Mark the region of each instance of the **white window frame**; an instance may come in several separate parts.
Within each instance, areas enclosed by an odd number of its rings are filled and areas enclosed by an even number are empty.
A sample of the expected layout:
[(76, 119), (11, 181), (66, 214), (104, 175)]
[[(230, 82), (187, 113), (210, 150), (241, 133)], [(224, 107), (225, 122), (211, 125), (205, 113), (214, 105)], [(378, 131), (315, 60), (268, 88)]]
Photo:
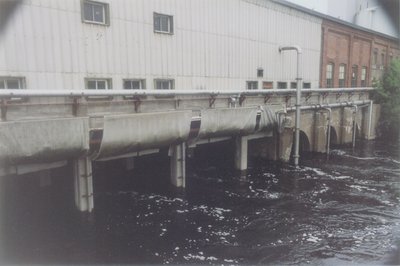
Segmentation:
[(326, 87), (328, 88), (332, 88), (333, 86), (334, 70), (334, 64), (332, 63), (328, 63), (326, 67)]
[[(154, 89), (157, 90), (174, 90), (174, 82), (176, 82), (172, 79), (155, 79), (154, 82)], [(162, 88), (158, 88), (158, 83), (165, 84), (161, 86), (163, 87)], [(164, 86), (167, 82), (168, 86), (168, 88), (164, 88)]]
[[(142, 90), (146, 89), (146, 86), (145, 79), (124, 79), (123, 82), (123, 89), (132, 90), (138, 90), (133, 88), (132, 87), (132, 83), (134, 82), (138, 82), (139, 84), (139, 88), (137, 89)], [(131, 88), (126, 88), (125, 84), (127, 84), (125, 83), (129, 82), (131, 86), (129, 87)]]
[(367, 76), (367, 68), (365, 65), (363, 68), (362, 66), (361, 73), (361, 86), (364, 87), (366, 86)]
[(8, 82), (13, 81), (17, 81), (18, 83), (18, 89), (24, 89), (25, 87), (25, 78), (23, 77), (0, 77), (0, 83), (2, 83), (2, 87), (4, 88), (0, 88), (1, 89), (10, 89), (8, 83)]
[[(154, 12), (153, 15), (153, 26), (154, 32), (159, 33), (172, 34), (174, 33), (174, 29), (173, 16), (159, 13)], [(163, 30), (162, 18), (167, 19), (167, 31)], [(157, 26), (156, 20), (159, 20), (159, 28), (156, 28), (156, 24)]]
[(246, 89), (249, 90), (258, 90), (258, 81), (247, 81), (246, 84)]
[(89, 82), (96, 82), (96, 88), (93, 90), (101, 90), (103, 89), (98, 89), (98, 83), (101, 82), (105, 82), (105, 90), (110, 90), (112, 88), (111, 79), (109, 78), (86, 78), (85, 81), (85, 89), (90, 90), (92, 90), (93, 89), (89, 89), (88, 86)]
[[(82, 10), (82, 20), (85, 24), (86, 23), (101, 25), (106, 25), (106, 26), (110, 25), (109, 20), (109, 5), (110, 4), (101, 2), (86, 0), (82, 0), (81, 8)], [(85, 5), (91, 5), (92, 7), (92, 12), (94, 12), (93, 7), (93, 6), (97, 6), (102, 8), (103, 15), (103, 19), (102, 21), (98, 21), (94, 20), (94, 14), (92, 14), (93, 20), (87, 19), (85, 16)]]
[(346, 64), (340, 64), (339, 67), (339, 77), (338, 81), (339, 83), (339, 87), (344, 87), (346, 86), (345, 81), (346, 83)]

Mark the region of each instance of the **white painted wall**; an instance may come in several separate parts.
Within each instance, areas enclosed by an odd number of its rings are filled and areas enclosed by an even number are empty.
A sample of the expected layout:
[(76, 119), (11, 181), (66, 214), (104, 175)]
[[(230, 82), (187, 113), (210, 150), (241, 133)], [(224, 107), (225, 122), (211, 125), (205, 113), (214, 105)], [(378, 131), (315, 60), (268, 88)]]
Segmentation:
[[(110, 26), (104, 26), (82, 23), (80, 0), (24, 0), (14, 12), (0, 38), (0, 76), (25, 76), (27, 89), (83, 89), (85, 77), (112, 78), (112, 89), (123, 89), (123, 79), (132, 78), (144, 78), (148, 89), (153, 89), (153, 78), (175, 78), (175, 89), (245, 89), (247, 80), (258, 80), (260, 89), (262, 81), (293, 81), (296, 75), (296, 52), (286, 52), (280, 55), (277, 48), (281, 45), (299, 44), (304, 50), (303, 69), (304, 82), (311, 82), (313, 87), (318, 87), (320, 59), (321, 35), (321, 20), (311, 16), (266, 0), (103, 0), (110, 4)], [(174, 35), (153, 33), (153, 11), (174, 16)], [(261, 66), (264, 70), (264, 78), (257, 78), (257, 70)]]

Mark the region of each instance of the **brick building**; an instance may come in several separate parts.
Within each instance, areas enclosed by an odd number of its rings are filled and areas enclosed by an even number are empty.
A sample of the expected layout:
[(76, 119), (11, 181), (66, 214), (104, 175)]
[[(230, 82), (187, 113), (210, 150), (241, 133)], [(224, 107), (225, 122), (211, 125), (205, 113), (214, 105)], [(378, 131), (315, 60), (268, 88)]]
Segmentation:
[(359, 27), (353, 24), (331, 18), (322, 20), (322, 34), (320, 87), (323, 88), (349, 87), (365, 87), (372, 86), (373, 81), (380, 78), (392, 59), (396, 58), (400, 58), (400, 49), (398, 39)]

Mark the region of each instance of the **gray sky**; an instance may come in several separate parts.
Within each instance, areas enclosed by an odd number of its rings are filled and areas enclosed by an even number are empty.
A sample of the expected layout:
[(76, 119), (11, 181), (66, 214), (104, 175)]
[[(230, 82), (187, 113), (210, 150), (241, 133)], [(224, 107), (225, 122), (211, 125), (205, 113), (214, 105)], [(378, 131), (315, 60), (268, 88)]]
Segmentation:
[(323, 13), (327, 14), (328, 5), (328, 1), (326, 0), (286, 0), (288, 1), (305, 7)]

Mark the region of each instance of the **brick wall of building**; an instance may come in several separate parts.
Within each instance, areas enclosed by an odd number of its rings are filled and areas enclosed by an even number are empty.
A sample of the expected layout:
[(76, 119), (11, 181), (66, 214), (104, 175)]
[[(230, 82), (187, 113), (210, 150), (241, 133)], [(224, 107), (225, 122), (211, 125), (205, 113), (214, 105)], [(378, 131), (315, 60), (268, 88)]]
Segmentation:
[[(322, 42), (320, 84), (321, 88), (331, 87), (335, 88), (340, 87), (367, 87), (373, 85), (373, 80), (381, 77), (385, 69), (390, 63), (391, 59), (400, 58), (400, 51), (399, 44), (392, 40), (378, 35), (329, 20), (324, 20), (322, 24)], [(341, 85), (339, 81), (341, 66), (344, 71), (343, 80)], [(330, 76), (332, 77), (332, 82), (326, 79)]]

